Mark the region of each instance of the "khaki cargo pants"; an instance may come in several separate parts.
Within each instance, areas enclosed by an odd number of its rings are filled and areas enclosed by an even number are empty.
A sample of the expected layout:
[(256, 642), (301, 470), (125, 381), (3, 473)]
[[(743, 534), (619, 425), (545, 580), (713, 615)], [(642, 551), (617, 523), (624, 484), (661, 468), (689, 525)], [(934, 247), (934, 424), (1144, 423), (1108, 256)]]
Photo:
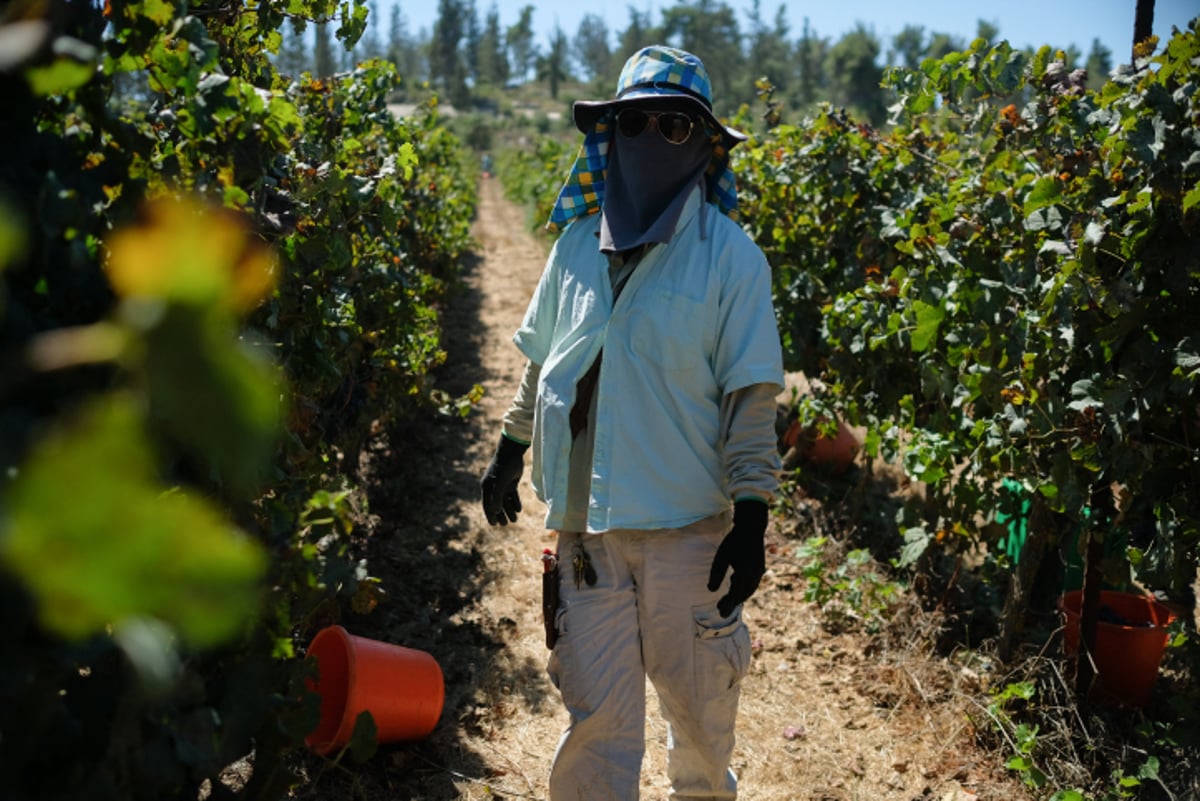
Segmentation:
[[(750, 667), (750, 639), (739, 608), (730, 618), (720, 618), (715, 602), (726, 593), (728, 582), (713, 594), (706, 587), (712, 560), (720, 541), (731, 528), (731, 515), (725, 512), (682, 528), (650, 531), (618, 530), (600, 534), (559, 533), (560, 603), (557, 616), (558, 638), (547, 669), (571, 717), (553, 761), (550, 779), (550, 801), (637, 801), (644, 748), (646, 677), (654, 684), (668, 729), (668, 772), (672, 799), (736, 799), (736, 779), (730, 768), (741, 679)], [(582, 579), (576, 587), (572, 562), (581, 546), (594, 572), (594, 585)]]

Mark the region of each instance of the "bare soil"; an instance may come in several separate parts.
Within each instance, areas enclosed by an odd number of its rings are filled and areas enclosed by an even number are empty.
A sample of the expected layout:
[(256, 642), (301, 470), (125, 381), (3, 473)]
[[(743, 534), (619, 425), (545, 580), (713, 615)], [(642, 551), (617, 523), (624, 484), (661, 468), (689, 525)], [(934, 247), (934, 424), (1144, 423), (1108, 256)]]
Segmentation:
[[(541, 524), (544, 509), (524, 483), (525, 513), (514, 526), (488, 527), (478, 503), (478, 483), (498, 436), (500, 419), (519, 381), (524, 360), (510, 341), (544, 265), (547, 245), (530, 234), (523, 211), (504, 199), (496, 179), (484, 179), (475, 231), (479, 258), (466, 269), (465, 286), (444, 313), (448, 359), (436, 380), (454, 396), (480, 383), (487, 393), (466, 419), (449, 416), (430, 424), (381, 434), (363, 463), (371, 514), (364, 550), (371, 574), (380, 578), (387, 597), (370, 614), (349, 614), (340, 622), (355, 634), (421, 649), (436, 657), (444, 673), (446, 692), (443, 715), (432, 734), (419, 742), (383, 745), (365, 764), (303, 756), (297, 798), (431, 801), (546, 798), (548, 769), (567, 718), (544, 671), (547, 654), (540, 615), (540, 552), (554, 540)], [(909, 598), (899, 597), (888, 629), (873, 634), (854, 608), (833, 609), (805, 601), (806, 576), (795, 552), (805, 539), (819, 533), (838, 543), (840, 519), (824, 508), (839, 485), (827, 482), (823, 500), (803, 486), (793, 486), (771, 520), (767, 577), (745, 610), (754, 642), (753, 669), (744, 682), (733, 767), (740, 778), (741, 798), (761, 800), (846, 801), (853, 799), (1018, 800), (1028, 798), (1020, 783), (1000, 766), (1002, 757), (981, 747), (976, 726), (988, 727), (979, 699), (987, 678), (978, 668), (938, 654), (936, 620)], [(641, 798), (666, 799), (665, 731), (651, 689)], [(895, 480), (883, 492), (905, 492)]]

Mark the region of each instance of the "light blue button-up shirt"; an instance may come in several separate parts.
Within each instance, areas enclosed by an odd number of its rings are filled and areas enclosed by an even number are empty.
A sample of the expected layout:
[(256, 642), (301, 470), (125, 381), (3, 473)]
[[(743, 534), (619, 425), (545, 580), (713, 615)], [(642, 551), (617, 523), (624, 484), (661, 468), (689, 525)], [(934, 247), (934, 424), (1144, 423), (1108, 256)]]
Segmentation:
[(604, 354), (596, 388), (593, 456), (587, 514), (587, 530), (677, 528), (728, 509), (731, 501), (723, 462), (720, 405), (724, 395), (754, 384), (771, 384), (780, 392), (783, 382), (781, 346), (771, 300), (769, 268), (761, 251), (736, 223), (702, 202), (698, 189), (686, 204), (671, 242), (649, 248), (614, 305), (608, 257), (597, 249), (599, 214), (574, 221), (557, 240), (514, 341), (526, 357), (541, 366), (534, 416), (531, 483), (547, 509), (546, 528), (563, 528), (571, 448), (569, 417), (578, 382), (603, 348)]

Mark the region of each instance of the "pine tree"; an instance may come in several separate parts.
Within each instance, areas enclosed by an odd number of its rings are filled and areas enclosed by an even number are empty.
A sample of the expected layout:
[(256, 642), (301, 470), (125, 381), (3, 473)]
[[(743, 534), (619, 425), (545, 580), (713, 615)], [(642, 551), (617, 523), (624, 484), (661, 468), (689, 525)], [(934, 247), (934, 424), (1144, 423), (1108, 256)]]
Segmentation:
[(293, 18), (286, 21), (282, 27), (282, 42), (276, 64), (279, 73), (293, 79), (297, 78), (306, 71), (312, 72), (313, 68), (305, 41), (306, 21), (302, 18)]
[(999, 39), (1000, 30), (997, 26), (980, 18), (977, 22), (976, 38), (982, 38), (990, 44), (994, 43)]
[(780, 97), (786, 96), (792, 88), (792, 54), (788, 39), (789, 32), (785, 7), (779, 6), (772, 26), (767, 26), (761, 15), (761, 0), (754, 0), (749, 17), (750, 31), (748, 37), (748, 51), (753, 57), (747, 61), (747, 67), (740, 79), (738, 94), (744, 96), (756, 94), (755, 82), (761, 78), (767, 79), (776, 89)]
[(639, 12), (630, 5), (628, 9), (630, 17), (628, 26), (621, 33), (619, 37), (619, 48), (616, 56), (611, 63), (609, 79), (605, 83), (610, 87), (615, 85), (625, 61), (641, 48), (662, 40), (659, 29), (652, 24), (649, 13)]
[(796, 101), (799, 108), (807, 109), (817, 102), (823, 95), (828, 80), (824, 68), (827, 50), (829, 46), (827, 40), (817, 36), (810, 26), (809, 19), (805, 18), (801, 37), (796, 44), (796, 59), (798, 70)]
[(513, 77), (520, 83), (527, 80), (531, 71), (536, 64), (539, 53), (535, 42), (532, 22), (533, 6), (528, 4), (522, 8), (517, 22), (506, 30), (506, 44), (509, 54)]
[(366, 30), (359, 45), (360, 56), (364, 59), (382, 58), (385, 53), (379, 35), (379, 24), (378, 5), (375, 0), (371, 0), (368, 4), (368, 21)]
[(892, 47), (889, 51), (887, 60), (889, 64), (914, 70), (919, 67), (925, 53), (925, 30), (923, 26), (909, 24), (905, 26), (893, 39)]
[(319, 22), (315, 24), (313, 57), (314, 61), (314, 75), (319, 78), (326, 78), (332, 76), (338, 69), (328, 22)]
[(478, 48), (478, 78), (481, 83), (498, 87), (504, 87), (509, 77), (509, 67), (504, 40), (499, 23), (499, 15), (496, 5), (493, 3), (487, 15)]
[(411, 39), (399, 3), (392, 3), (387, 42), (383, 57), (393, 63), (402, 79), (408, 82), (419, 82), (421, 78), (421, 57), (415, 44)]
[(1112, 51), (1104, 46), (1098, 38), (1094, 38), (1085, 65), (1087, 72), (1087, 88), (1093, 90), (1100, 90), (1108, 80), (1113, 68), (1112, 57)]
[(865, 115), (875, 125), (883, 124), (886, 114), (880, 84), (882, 77), (882, 69), (877, 63), (880, 50), (880, 43), (872, 31), (859, 23), (830, 49), (827, 58), (828, 70), (832, 83), (833, 95), (831, 99), (835, 105), (846, 107)]
[(465, 34), (465, 17), (464, 6), (461, 0), (439, 0), (438, 15), (434, 25), (429, 54), (431, 79), (435, 86), (442, 88), (452, 103), (461, 100), (463, 94), (466, 90), (466, 68), (460, 47)]
[(598, 82), (606, 79), (610, 70), (613, 55), (609, 41), (609, 30), (602, 16), (587, 13), (581, 20), (573, 42), (574, 60), (585, 78), (594, 82)]
[(545, 57), (540, 59), (538, 65), (538, 79), (547, 82), (551, 98), (557, 100), (560, 84), (570, 78), (567, 65), (568, 57), (568, 46), (567, 37), (560, 27), (556, 26), (550, 40), (549, 48)]
[(462, 49), (465, 63), (466, 73), (472, 82), (479, 82), (480, 58), (480, 46), (482, 34), (475, 0), (467, 0), (463, 7), (464, 21), (464, 35)]
[(751, 102), (755, 99), (752, 93), (747, 96), (745, 84), (738, 86), (737, 77), (744, 74), (745, 64), (741, 47), (742, 41), (736, 16), (732, 8), (724, 3), (711, 0), (700, 0), (694, 6), (681, 2), (663, 11), (662, 33), (667, 40), (679, 42), (682, 48), (700, 56), (713, 83), (714, 97), (718, 105), (729, 111), (735, 109), (743, 102)]

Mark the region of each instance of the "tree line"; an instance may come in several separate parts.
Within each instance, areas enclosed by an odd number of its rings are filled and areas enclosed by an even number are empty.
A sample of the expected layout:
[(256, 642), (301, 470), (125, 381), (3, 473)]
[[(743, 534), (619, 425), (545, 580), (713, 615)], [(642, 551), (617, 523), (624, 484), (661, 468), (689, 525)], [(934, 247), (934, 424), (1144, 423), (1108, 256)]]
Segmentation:
[[(938, 59), (967, 47), (968, 39), (912, 24), (886, 40), (862, 22), (836, 39), (811, 27), (806, 18), (799, 32), (792, 29), (782, 4), (771, 15), (758, 0), (742, 15), (722, 0), (680, 0), (654, 14), (628, 6), (628, 21), (623, 29), (611, 29), (601, 14), (585, 14), (573, 35), (557, 25), (543, 41), (535, 32), (535, 6), (523, 6), (516, 20), (503, 21), (494, 2), (481, 14), (477, 0), (440, 0), (433, 28), (411, 32), (401, 3), (390, 5), (386, 19), (372, 0), (365, 34), (351, 49), (335, 46), (327, 24), (308, 25), (302, 20), (285, 26), (278, 67), (284, 74), (329, 76), (370, 57), (393, 62), (410, 92), (427, 87), (457, 108), (470, 108), (499, 90), (538, 83), (555, 99), (565, 84), (582, 84), (593, 94), (608, 95), (628, 54), (647, 43), (666, 42), (700, 54), (714, 79), (719, 113), (731, 114), (743, 104), (754, 104), (764, 78), (773, 87), (772, 102), (803, 113), (823, 102), (848, 109), (876, 124), (884, 122), (889, 96), (881, 87), (884, 70), (890, 66), (917, 68), (926, 58)], [(1113, 53), (1095, 38), (1086, 56), (1072, 43), (1062, 48), (1067, 67), (1086, 69), (1089, 89), (1102, 86), (1113, 66)], [(1003, 38), (1003, 30), (980, 18), (974, 36), (993, 43)]]

